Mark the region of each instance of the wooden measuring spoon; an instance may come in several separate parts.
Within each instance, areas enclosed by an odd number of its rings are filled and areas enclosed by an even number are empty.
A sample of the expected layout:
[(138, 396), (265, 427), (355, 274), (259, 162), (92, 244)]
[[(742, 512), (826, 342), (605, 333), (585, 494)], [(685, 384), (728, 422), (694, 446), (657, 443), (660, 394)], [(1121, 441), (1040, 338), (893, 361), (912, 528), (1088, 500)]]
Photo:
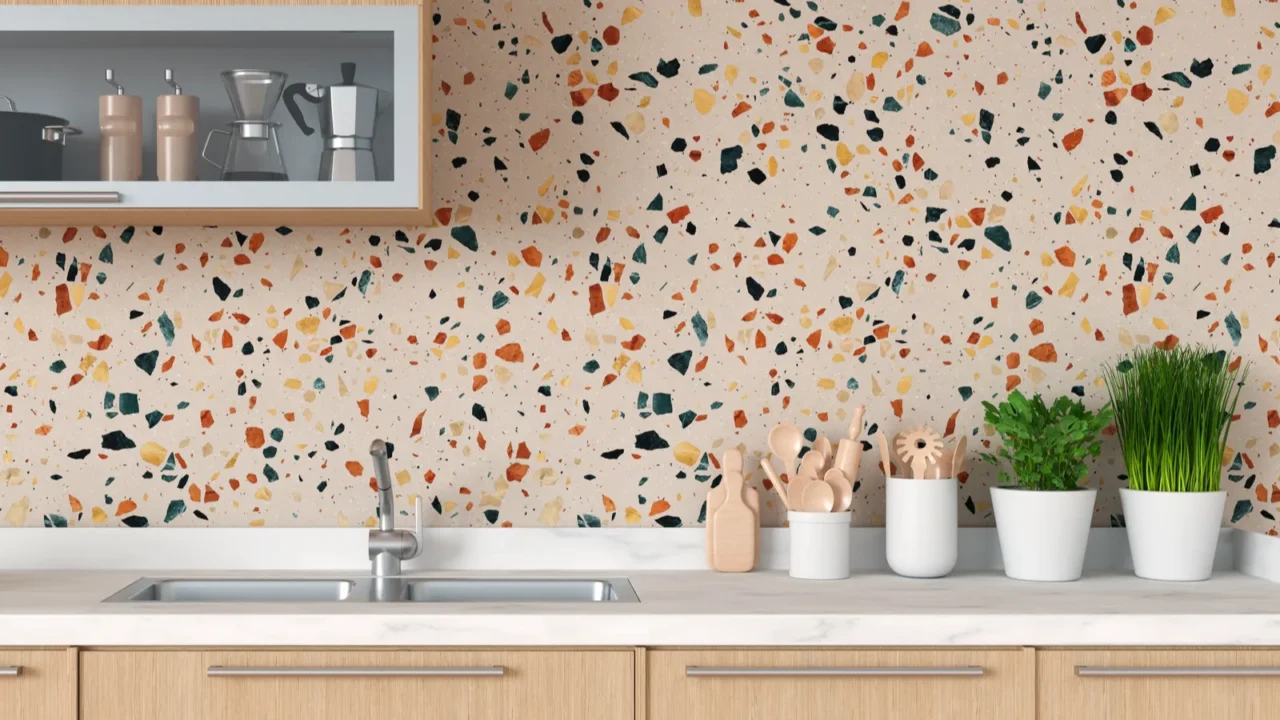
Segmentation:
[(834, 493), (834, 502), (832, 512), (846, 512), (850, 507), (852, 502), (853, 490), (851, 483), (839, 468), (831, 468), (826, 471), (824, 478), (825, 484), (830, 485)]

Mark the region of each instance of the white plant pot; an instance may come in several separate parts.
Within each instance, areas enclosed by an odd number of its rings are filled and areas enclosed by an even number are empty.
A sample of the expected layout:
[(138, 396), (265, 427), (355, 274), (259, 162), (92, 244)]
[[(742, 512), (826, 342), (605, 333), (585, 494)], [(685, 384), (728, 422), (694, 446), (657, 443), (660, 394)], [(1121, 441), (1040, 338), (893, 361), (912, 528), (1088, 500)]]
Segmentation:
[(1226, 491), (1206, 492), (1168, 492), (1119, 489), (1135, 574), (1145, 579), (1182, 582), (1207, 580), (1212, 573), (1227, 496)]
[(990, 490), (1005, 572), (1008, 577), (1019, 580), (1046, 582), (1075, 581), (1081, 577), (1097, 492), (1096, 488), (1059, 491), (1036, 491), (1017, 488), (994, 488)]
[(850, 566), (851, 512), (811, 512), (789, 511), (787, 515), (790, 529), (790, 576), (798, 579), (831, 580), (844, 579), (850, 577)]
[(956, 479), (918, 479), (889, 477), (886, 482), (886, 555), (888, 563), (895, 573), (907, 577), (932, 578), (945, 576), (955, 568), (958, 552), (958, 484)]

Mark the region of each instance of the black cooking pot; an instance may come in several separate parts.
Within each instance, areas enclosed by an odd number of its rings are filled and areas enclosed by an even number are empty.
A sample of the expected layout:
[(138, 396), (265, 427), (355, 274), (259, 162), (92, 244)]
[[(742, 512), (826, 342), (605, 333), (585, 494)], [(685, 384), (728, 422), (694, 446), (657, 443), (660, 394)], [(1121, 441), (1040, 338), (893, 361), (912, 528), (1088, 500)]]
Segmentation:
[(10, 98), (0, 96), (0, 103), (7, 103), (8, 110), (0, 109), (0, 181), (62, 181), (62, 161), (66, 137), (83, 134), (80, 130), (70, 126), (66, 119), (35, 113), (19, 112)]

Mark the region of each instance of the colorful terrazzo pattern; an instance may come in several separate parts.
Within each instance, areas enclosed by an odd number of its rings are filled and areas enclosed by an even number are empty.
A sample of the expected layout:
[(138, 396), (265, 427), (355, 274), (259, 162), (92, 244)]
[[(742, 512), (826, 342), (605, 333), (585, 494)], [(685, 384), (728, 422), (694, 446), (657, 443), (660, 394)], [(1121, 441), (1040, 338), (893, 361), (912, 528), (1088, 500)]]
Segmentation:
[[(560, 2), (441, 0), (437, 8), (434, 104), (436, 229), (326, 229), (37, 228), (0, 231), (0, 384), (5, 415), (0, 511), (9, 525), (355, 525), (373, 522), (369, 441), (388, 438), (401, 496), (423, 495), (435, 526), (697, 526), (723, 449), (743, 446), (754, 468), (771, 425), (786, 420), (839, 438), (853, 403), (869, 404), (868, 431), (923, 421), (985, 441), (979, 402), (1015, 388), (1104, 400), (1098, 368), (1138, 344), (1215, 342), (1254, 363), (1227, 469), (1234, 525), (1273, 533), (1279, 493), (1276, 313), (1280, 105), (1273, 80), (1280, 6), (1273, 2), (991, 2), (936, 5), (789, 0)], [(869, 443), (854, 510), (858, 524), (881, 523), (882, 487)], [(1113, 438), (1093, 480), (1103, 486), (1097, 524), (1113, 522), (1122, 471)], [(990, 468), (974, 468), (962, 492), (964, 524), (988, 525)], [(770, 525), (782, 520), (775, 496), (763, 491)]]

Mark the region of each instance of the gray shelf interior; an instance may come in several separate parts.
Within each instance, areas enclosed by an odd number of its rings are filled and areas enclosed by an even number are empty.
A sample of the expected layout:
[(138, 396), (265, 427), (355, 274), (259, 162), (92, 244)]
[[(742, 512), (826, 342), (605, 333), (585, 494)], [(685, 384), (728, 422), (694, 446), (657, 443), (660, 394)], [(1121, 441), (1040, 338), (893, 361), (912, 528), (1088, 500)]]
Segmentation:
[[(374, 148), (379, 181), (394, 180), (393, 62), (392, 32), (274, 31), (215, 32), (195, 31), (132, 31), (110, 32), (0, 31), (0, 94), (13, 99), (19, 110), (64, 118), (86, 134), (68, 139), (64, 157), (64, 181), (96, 181), (99, 176), (98, 96), (112, 92), (103, 75), (109, 66), (129, 94), (140, 95), (143, 101), (144, 180), (155, 180), (155, 98), (172, 92), (164, 81), (164, 69), (172, 68), (185, 94), (200, 97), (201, 115), (197, 131), (197, 152), (211, 129), (223, 128), (235, 117), (219, 74), (224, 70), (246, 68), (277, 70), (289, 74), (288, 83), (336, 84), (341, 81), (339, 63), (353, 62), (357, 64), (356, 82), (388, 91), (378, 121)], [(280, 124), (280, 142), (290, 180), (316, 180), (323, 144), (319, 131), (308, 137), (301, 132), (281, 101), (271, 119)], [(200, 160), (200, 181), (218, 181), (220, 170)], [(318, 127), (317, 105), (300, 103), (309, 126)], [(216, 135), (210, 145), (210, 156), (220, 161), (226, 137)]]

